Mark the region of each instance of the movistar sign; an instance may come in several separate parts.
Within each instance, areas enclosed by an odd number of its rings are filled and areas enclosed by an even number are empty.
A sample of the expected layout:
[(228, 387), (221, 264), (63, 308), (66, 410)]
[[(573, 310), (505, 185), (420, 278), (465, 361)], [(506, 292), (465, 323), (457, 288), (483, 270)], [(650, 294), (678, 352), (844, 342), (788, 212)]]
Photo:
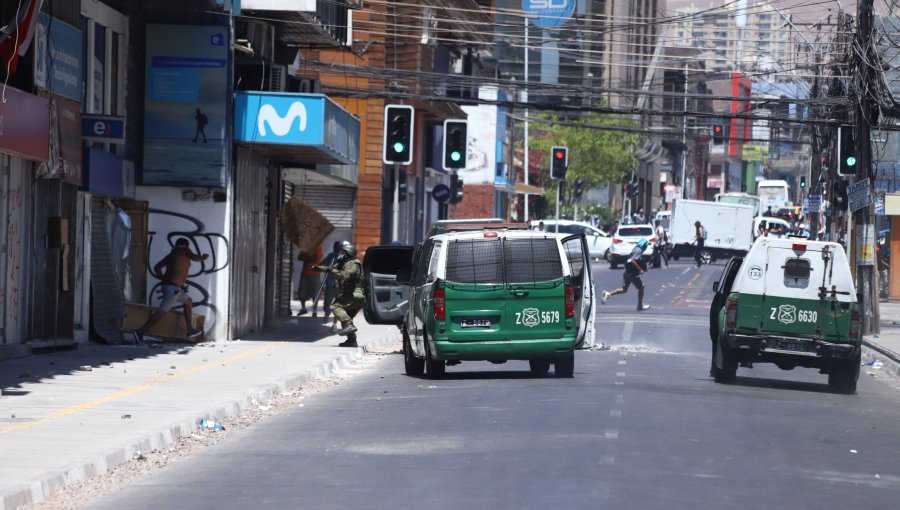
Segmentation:
[(523, 0), (522, 7), (525, 12), (533, 16), (532, 23), (538, 27), (547, 28), (557, 27), (567, 22), (572, 16), (574, 12), (576, 4), (576, 0)]

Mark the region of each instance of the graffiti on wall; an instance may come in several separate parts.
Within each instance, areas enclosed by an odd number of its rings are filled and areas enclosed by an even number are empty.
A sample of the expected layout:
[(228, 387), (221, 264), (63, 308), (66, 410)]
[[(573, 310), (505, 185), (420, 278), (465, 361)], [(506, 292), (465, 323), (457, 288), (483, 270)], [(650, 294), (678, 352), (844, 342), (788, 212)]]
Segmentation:
[(20, 217), (22, 213), (22, 187), (15, 187), (8, 190), (4, 193), (3, 202), (7, 204), (8, 210), (8, 223), (5, 240), (6, 244), (6, 275), (7, 281), (5, 285), (0, 285), (0, 314), (6, 308), (10, 309), (12, 321), (18, 321), (19, 300), (20, 253), (22, 241), (20, 228), (21, 224)]
[[(165, 217), (163, 222), (168, 228), (164, 231), (149, 231), (148, 257), (153, 257), (154, 244), (163, 243), (164, 249), (160, 249), (155, 259), (149, 258), (149, 273), (157, 282), (149, 289), (149, 305), (154, 306), (160, 303), (162, 299), (161, 279), (162, 275), (154, 274), (153, 266), (173, 248), (178, 239), (183, 238), (188, 240), (192, 252), (199, 255), (209, 255), (205, 261), (192, 262), (187, 283), (194, 313), (207, 315), (204, 327), (204, 334), (214, 330), (219, 318), (219, 311), (211, 299), (211, 292), (202, 282), (213, 280), (209, 276), (226, 269), (229, 264), (228, 256), (230, 249), (228, 239), (222, 234), (206, 231), (203, 221), (186, 214), (156, 209), (149, 209), (150, 216)], [(174, 311), (183, 308), (180, 304)]]

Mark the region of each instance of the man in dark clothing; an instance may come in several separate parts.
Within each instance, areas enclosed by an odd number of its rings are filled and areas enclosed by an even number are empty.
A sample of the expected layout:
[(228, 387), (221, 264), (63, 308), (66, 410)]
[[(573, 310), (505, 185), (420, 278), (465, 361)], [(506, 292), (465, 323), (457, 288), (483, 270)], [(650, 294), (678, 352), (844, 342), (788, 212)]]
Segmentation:
[[(325, 278), (323, 302), (324, 318), (322, 323), (328, 323), (329, 317), (330, 307), (334, 301), (337, 295), (339, 290), (336, 285), (336, 275), (329, 272)], [(340, 270), (344, 267), (338, 263), (341, 258), (341, 241), (336, 241), (333, 245), (333, 251), (325, 256), (321, 263), (323, 267), (331, 267)]]
[(613, 292), (604, 291), (601, 295), (601, 303), (605, 304), (609, 298), (612, 296), (626, 293), (632, 283), (638, 291), (638, 298), (637, 311), (644, 311), (651, 307), (643, 304), (644, 286), (641, 276), (645, 271), (641, 260), (643, 253), (650, 243), (645, 239), (641, 239), (632, 251), (628, 260), (625, 265), (623, 277), (623, 286), (612, 291)]
[(198, 108), (196, 108), (195, 120), (196, 122), (196, 130), (195, 135), (192, 141), (196, 143), (199, 137), (202, 135), (203, 143), (207, 143), (207, 138), (205, 132), (205, 127), (208, 123), (208, 119), (206, 115)]
[(695, 221), (695, 243), (694, 258), (699, 269), (702, 265), (701, 254), (705, 245), (706, 232), (700, 221)]
[(362, 278), (363, 274), (361, 262), (356, 258), (357, 252), (352, 244), (347, 243), (342, 246), (341, 269), (319, 265), (314, 267), (319, 271), (335, 275), (339, 294), (332, 305), (331, 309), (335, 317), (341, 322), (342, 328), (337, 334), (348, 337), (346, 341), (338, 345), (342, 347), (357, 347), (356, 335), (357, 327), (352, 323), (355, 316), (365, 303)]

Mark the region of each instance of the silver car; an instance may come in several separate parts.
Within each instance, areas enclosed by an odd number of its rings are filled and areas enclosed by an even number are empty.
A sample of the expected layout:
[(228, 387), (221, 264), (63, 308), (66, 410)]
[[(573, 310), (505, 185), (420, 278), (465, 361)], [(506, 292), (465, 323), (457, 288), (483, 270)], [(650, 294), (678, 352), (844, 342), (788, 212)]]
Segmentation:
[[(587, 241), (590, 257), (593, 259), (604, 259), (612, 243), (612, 237), (602, 230), (584, 222), (568, 220), (558, 220), (559, 227), (557, 231), (561, 234), (584, 234)], [(544, 230), (549, 233), (556, 233), (557, 220), (543, 220), (541, 221), (532, 221), (531, 225), (533, 229), (538, 229), (540, 223), (544, 223)]]

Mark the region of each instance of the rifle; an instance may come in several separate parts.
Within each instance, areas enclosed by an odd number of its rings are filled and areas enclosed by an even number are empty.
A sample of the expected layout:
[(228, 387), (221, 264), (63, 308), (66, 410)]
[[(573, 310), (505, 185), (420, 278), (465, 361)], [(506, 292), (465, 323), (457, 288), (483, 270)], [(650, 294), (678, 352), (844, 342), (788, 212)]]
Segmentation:
[(324, 276), (321, 284), (316, 294), (311, 308), (315, 311), (317, 308), (319, 297), (322, 295), (326, 285), (327, 285), (327, 278), (330, 273), (330, 270), (335, 267), (339, 260), (340, 256), (335, 256), (328, 267), (328, 270), (322, 272)]

